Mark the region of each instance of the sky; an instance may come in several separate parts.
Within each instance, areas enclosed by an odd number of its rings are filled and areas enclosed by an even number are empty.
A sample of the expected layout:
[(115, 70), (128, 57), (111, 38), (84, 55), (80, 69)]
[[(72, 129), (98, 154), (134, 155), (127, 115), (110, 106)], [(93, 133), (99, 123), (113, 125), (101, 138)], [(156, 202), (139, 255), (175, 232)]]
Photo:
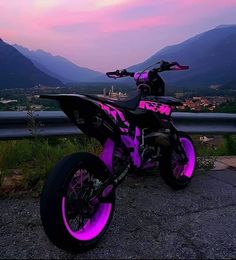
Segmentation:
[(81, 66), (104, 72), (119, 68), (125, 68), (143, 61), (165, 46), (175, 44), (204, 31), (209, 30), (221, 24), (236, 24), (236, 0), (113, 0), (0, 0), (0, 37), (11, 45), (15, 43), (34, 50), (42, 49), (54, 55), (60, 55)]

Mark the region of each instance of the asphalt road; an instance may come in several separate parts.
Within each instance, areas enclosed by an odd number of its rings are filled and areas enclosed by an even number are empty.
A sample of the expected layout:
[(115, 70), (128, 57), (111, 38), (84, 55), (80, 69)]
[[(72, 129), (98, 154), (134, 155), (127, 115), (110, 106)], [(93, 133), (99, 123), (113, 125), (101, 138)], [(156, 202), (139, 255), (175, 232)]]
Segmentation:
[(109, 258), (236, 258), (236, 171), (226, 170), (222, 171), (213, 171), (196, 175), (191, 184), (187, 189), (177, 192), (173, 191), (165, 185), (159, 176), (151, 176), (134, 178), (129, 176), (117, 191), (117, 200), (116, 211), (110, 229), (95, 248), (85, 253), (77, 255), (72, 255), (58, 249), (49, 242), (43, 231), (39, 216), (39, 201), (35, 199), (6, 199), (0, 201), (0, 258)]

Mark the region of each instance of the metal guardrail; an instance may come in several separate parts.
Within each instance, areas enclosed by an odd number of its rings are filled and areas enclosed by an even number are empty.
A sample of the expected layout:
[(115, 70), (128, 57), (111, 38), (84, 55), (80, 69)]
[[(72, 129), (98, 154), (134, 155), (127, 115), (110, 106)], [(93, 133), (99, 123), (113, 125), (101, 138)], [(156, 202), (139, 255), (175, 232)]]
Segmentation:
[[(179, 130), (194, 134), (227, 134), (225, 133), (236, 134), (236, 114), (218, 113), (193, 113), (177, 112), (172, 114), (176, 126)], [(37, 127), (35, 129), (38, 136), (67, 136), (81, 134), (81, 131), (73, 124), (70, 121), (62, 111), (40, 111), (33, 113), (33, 119), (36, 123)], [(29, 125), (32, 120), (32, 118), (25, 112), (0, 112), (0, 140), (14, 139), (32, 137), (32, 128), (31, 131)]]

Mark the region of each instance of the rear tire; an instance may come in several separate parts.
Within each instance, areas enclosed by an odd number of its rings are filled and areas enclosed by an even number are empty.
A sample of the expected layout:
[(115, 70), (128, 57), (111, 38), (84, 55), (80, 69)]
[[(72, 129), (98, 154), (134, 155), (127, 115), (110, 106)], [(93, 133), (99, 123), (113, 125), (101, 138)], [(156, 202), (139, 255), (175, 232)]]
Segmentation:
[(181, 132), (180, 137), (181, 143), (185, 152), (187, 156), (188, 160), (187, 164), (183, 165), (182, 163), (182, 165), (176, 160), (175, 162), (174, 157), (176, 155), (175, 151), (172, 149), (165, 153), (161, 159), (159, 164), (160, 168), (160, 174), (163, 179), (166, 183), (168, 185), (174, 189), (177, 190), (186, 188), (191, 181), (193, 177), (195, 171), (196, 161), (196, 156), (195, 147), (191, 138), (187, 135)]
[[(101, 238), (106, 231), (112, 218), (115, 206), (115, 190), (113, 189), (102, 202), (97, 202), (96, 206), (86, 207), (87, 205), (84, 198), (94, 190), (94, 183), (101, 182), (107, 179), (110, 174), (103, 162), (99, 158), (92, 154), (86, 153), (77, 153), (68, 156), (58, 162), (54, 169), (49, 175), (45, 183), (40, 200), (40, 211), (42, 223), (45, 231), (51, 242), (61, 249), (74, 253), (86, 250), (95, 245)], [(74, 230), (71, 225), (70, 221), (74, 221), (78, 229)], [(75, 200), (75, 193), (77, 195)], [(70, 218), (72, 216), (75, 218)]]

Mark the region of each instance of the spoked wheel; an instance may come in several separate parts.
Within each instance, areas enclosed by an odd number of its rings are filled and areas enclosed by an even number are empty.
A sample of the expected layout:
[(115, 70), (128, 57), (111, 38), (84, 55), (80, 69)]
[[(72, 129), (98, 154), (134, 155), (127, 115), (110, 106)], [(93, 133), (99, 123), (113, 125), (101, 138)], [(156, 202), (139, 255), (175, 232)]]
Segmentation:
[(64, 223), (69, 233), (75, 238), (79, 240), (84, 241), (93, 239), (102, 231), (106, 224), (109, 218), (111, 211), (112, 207), (112, 203), (108, 202), (99, 203), (98, 199), (93, 195), (93, 192), (96, 191), (96, 186), (99, 186), (100, 181), (89, 173), (86, 169), (80, 168), (74, 175), (71, 180), (69, 184), (69, 188), (66, 195), (62, 199), (62, 214)]
[(182, 189), (186, 187), (191, 181), (192, 178), (194, 174), (196, 162), (196, 157), (195, 148), (193, 143), (191, 139), (188, 135), (182, 134), (180, 140), (182, 146), (186, 154), (188, 160), (187, 163), (183, 163), (179, 154), (178, 154), (172, 149), (170, 152), (166, 153), (160, 161), (160, 173), (165, 182), (170, 186), (175, 189)]
[(46, 233), (52, 242), (57, 246), (67, 251), (76, 252), (85, 250), (97, 243), (107, 229), (113, 214), (115, 202), (115, 191), (108, 187), (103, 191), (102, 196), (97, 196), (99, 188), (106, 179), (110, 176), (105, 166), (99, 158), (91, 154), (85, 153), (71, 155), (60, 161), (49, 176), (42, 193), (41, 198), (40, 206), (42, 223)]

